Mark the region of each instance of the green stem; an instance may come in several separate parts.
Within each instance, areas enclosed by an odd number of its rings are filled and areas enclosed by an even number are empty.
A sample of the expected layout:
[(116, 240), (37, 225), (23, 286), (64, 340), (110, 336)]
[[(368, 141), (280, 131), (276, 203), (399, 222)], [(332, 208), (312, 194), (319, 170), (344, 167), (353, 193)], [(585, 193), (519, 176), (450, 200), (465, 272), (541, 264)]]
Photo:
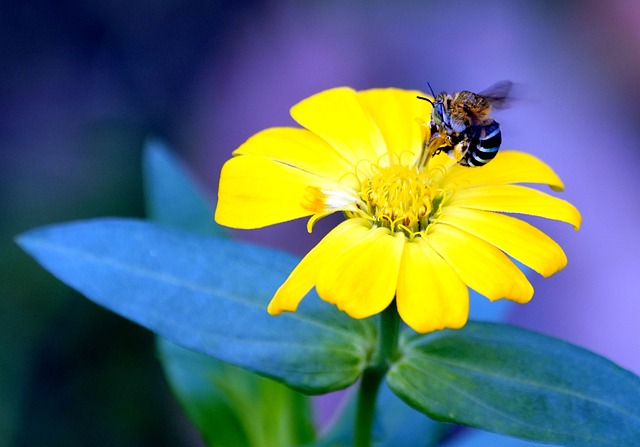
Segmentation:
[(372, 443), (372, 432), (375, 414), (375, 403), (380, 384), (388, 369), (392, 358), (397, 347), (399, 330), (399, 317), (394, 300), (388, 308), (381, 313), (379, 321), (380, 325), (378, 333), (378, 344), (370, 366), (365, 369), (363, 373), (357, 398), (357, 404), (354, 434), (354, 447), (370, 447)]

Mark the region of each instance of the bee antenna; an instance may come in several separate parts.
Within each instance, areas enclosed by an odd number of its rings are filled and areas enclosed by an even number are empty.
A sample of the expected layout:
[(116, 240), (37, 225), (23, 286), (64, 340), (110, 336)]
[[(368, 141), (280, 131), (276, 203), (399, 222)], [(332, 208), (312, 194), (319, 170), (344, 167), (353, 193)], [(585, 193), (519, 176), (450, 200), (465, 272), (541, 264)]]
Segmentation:
[[(419, 99), (424, 100), (428, 102), (433, 106), (434, 104), (435, 103), (431, 100), (425, 97), (419, 96), (416, 97)], [(433, 97), (435, 98), (436, 96), (434, 91), (432, 87), (428, 81), (427, 84)]]
[(429, 86), (430, 92), (431, 92), (433, 97), (435, 98), (435, 96), (436, 96), (434, 91), (432, 87), (428, 81), (427, 84)]

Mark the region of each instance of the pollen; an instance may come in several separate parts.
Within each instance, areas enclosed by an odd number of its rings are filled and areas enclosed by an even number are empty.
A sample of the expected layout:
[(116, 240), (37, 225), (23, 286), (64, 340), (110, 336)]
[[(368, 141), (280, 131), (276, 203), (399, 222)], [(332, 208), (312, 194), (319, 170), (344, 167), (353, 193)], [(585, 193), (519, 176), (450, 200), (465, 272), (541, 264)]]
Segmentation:
[(360, 212), (376, 226), (389, 228), (393, 232), (402, 231), (411, 239), (417, 235), (424, 233), (435, 218), (441, 201), (441, 193), (434, 181), (433, 175), (428, 170), (401, 164), (393, 164), (389, 166), (372, 168), (373, 174), (361, 181), (360, 202)]

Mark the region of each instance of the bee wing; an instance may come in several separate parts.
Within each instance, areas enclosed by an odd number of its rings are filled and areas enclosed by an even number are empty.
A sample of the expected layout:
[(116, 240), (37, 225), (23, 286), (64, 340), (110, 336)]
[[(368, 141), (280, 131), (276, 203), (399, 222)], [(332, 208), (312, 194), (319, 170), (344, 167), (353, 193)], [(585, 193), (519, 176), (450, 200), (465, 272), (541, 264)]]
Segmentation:
[(473, 108), (466, 105), (462, 105), (470, 122), (470, 126), (464, 126), (467, 128), (463, 131), (471, 137), (477, 136), (478, 133), (481, 126), (488, 122), (493, 121), (493, 119), (487, 114), (488, 108), (486, 109)]
[(486, 99), (490, 103), (493, 108), (500, 109), (505, 108), (508, 104), (509, 94), (513, 86), (512, 82), (507, 80), (503, 80), (496, 83), (479, 93), (479, 95)]

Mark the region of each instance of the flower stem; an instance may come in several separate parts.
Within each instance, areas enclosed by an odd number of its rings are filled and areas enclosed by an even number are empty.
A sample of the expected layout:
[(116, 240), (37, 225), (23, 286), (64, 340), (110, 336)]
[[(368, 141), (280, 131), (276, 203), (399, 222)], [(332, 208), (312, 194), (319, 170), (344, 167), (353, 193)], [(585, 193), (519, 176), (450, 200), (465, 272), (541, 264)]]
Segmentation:
[(377, 348), (375, 352), (371, 363), (363, 372), (357, 398), (357, 404), (354, 435), (354, 447), (370, 447), (372, 443), (372, 432), (375, 414), (375, 403), (380, 384), (388, 369), (392, 358), (397, 347), (399, 330), (399, 317), (394, 300), (389, 307), (380, 314)]

